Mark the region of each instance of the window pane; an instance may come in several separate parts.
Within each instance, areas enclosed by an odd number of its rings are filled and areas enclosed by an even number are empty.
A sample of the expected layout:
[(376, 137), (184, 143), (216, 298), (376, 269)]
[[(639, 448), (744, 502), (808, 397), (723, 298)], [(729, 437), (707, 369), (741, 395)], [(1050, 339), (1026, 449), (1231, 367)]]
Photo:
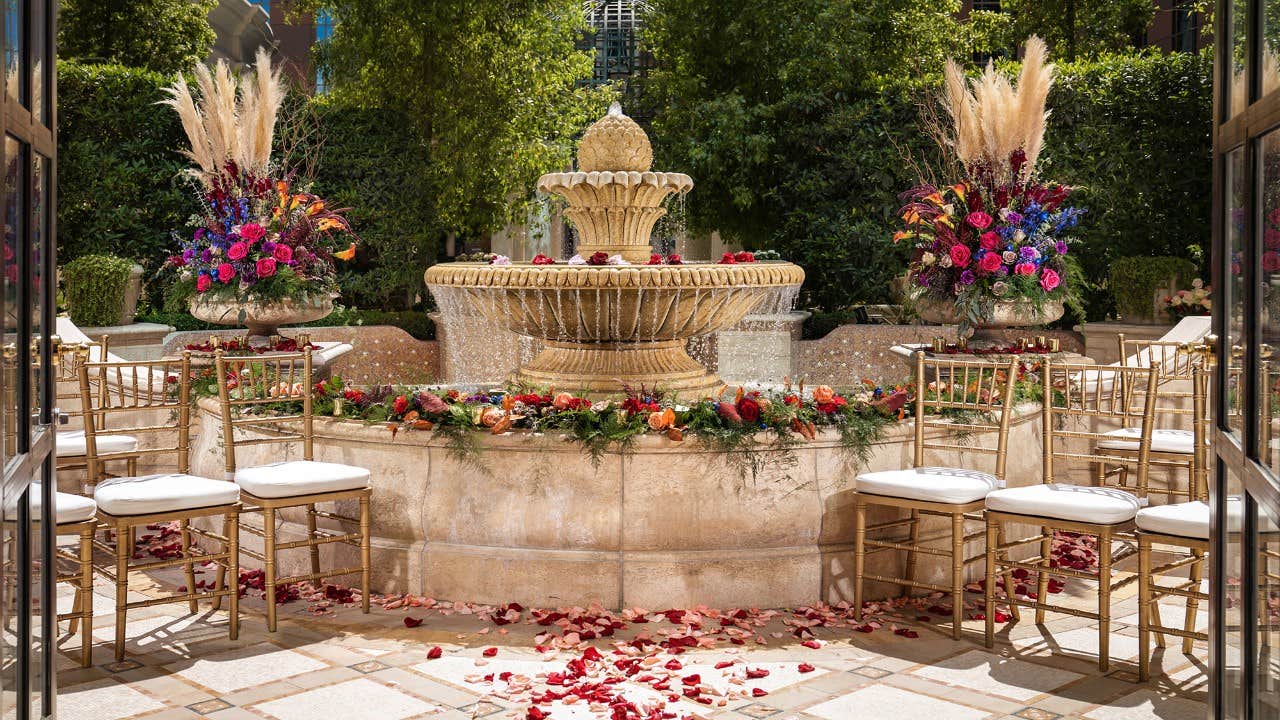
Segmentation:
[(1227, 427), (1243, 437), (1244, 403), (1241, 394), (1243, 385), (1237, 350), (1241, 347), (1244, 315), (1243, 294), (1244, 249), (1246, 214), (1244, 207), (1246, 198), (1246, 183), (1243, 148), (1237, 148), (1228, 155), (1225, 181), (1227, 192), (1226, 201), (1229, 207), (1224, 237), (1226, 251), (1230, 260), (1229, 279), (1219, 296), (1225, 304), (1227, 328), (1223, 341), (1229, 350), (1228, 389), (1228, 400), (1231, 411), (1227, 413)]
[(24, 61), (28, 43), (23, 31), (25, 24), (26, 2), (18, 0), (4, 0), (5, 58), (5, 84), (8, 95), (25, 103), (25, 93), (27, 81), (23, 72), (25, 68)]
[(46, 25), (49, 21), (49, 5), (44, 2), (29, 3), (32, 29), (30, 61), (31, 73), (31, 85), (30, 106), (37, 122), (47, 124), (50, 115), (46, 94), (50, 85), (48, 81), (49, 63), (44, 62), (47, 49), (47, 30)]
[[(1222, 589), (1223, 595), (1225, 648), (1224, 657), (1219, 659), (1222, 668), (1224, 712), (1223, 718), (1243, 718), (1243, 666), (1242, 662), (1243, 634), (1243, 618), (1240, 610), (1242, 602), (1242, 535), (1240, 531), (1240, 520), (1243, 510), (1242, 485), (1234, 470), (1227, 466), (1226, 481), (1227, 501), (1230, 530), (1227, 537), (1225, 558), (1218, 559), (1211, 557), (1211, 562), (1223, 562), (1225, 585)], [(1219, 523), (1220, 527), (1229, 523)]]
[(1280, 719), (1280, 507), (1259, 507), (1257, 526), (1259, 530), (1258, 547), (1258, 624), (1256, 640), (1257, 656), (1255, 681), (1257, 705), (1253, 716), (1259, 720)]
[[(47, 238), (47, 224), (45, 198), (48, 193), (49, 171), (50, 164), (46, 158), (33, 152), (32, 173), (34, 194), (31, 201), (31, 216), (32, 230), (30, 259), (32, 284), (30, 311), (32, 315), (32, 338), (42, 343), (46, 340), (47, 333), (41, 322), (42, 291), (48, 279), (43, 276), (43, 258), (46, 251), (44, 243), (53, 241)], [(33, 361), (31, 365), (32, 392), (30, 413), (33, 434), (38, 424), (40, 412), (44, 405), (41, 378), (43, 370), (39, 362), (39, 346), (33, 345)]]
[(1226, 89), (1226, 118), (1233, 117), (1244, 110), (1249, 101), (1247, 70), (1247, 21), (1249, 0), (1230, 0), (1219, 7), (1229, 7), (1231, 15), (1230, 26), (1231, 37), (1228, 42), (1231, 57), (1230, 74)]

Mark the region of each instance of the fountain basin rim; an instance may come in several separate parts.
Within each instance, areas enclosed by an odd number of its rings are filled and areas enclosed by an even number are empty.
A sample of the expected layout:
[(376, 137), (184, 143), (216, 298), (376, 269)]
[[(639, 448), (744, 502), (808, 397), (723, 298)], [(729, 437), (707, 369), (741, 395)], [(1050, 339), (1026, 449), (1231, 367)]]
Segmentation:
[(694, 184), (692, 178), (685, 173), (647, 171), (643, 172), (631, 171), (598, 171), (586, 172), (577, 171), (544, 174), (536, 182), (537, 189), (546, 192), (554, 192), (556, 188), (568, 187), (585, 184), (598, 187), (613, 184), (627, 187), (647, 185), (671, 188), (679, 192), (684, 192), (692, 188)]
[(426, 270), (424, 276), (427, 286), (482, 288), (612, 289), (645, 288), (659, 289), (710, 288), (743, 289), (796, 286), (804, 282), (805, 272), (800, 266), (781, 261), (763, 261), (754, 263), (732, 264), (709, 264), (598, 266), (576, 265), (490, 265), (482, 263), (445, 263), (434, 265)]

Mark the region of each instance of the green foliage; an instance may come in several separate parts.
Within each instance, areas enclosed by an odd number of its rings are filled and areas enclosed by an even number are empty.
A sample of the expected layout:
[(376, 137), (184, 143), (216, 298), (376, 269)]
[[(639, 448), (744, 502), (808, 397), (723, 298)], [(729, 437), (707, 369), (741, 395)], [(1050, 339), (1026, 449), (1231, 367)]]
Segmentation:
[(413, 306), (416, 296), (424, 296), (423, 270), (436, 261), (441, 239), (429, 177), (428, 149), (413, 123), (399, 111), (360, 107), (322, 98), (313, 102), (319, 129), (315, 142), (313, 192), (325, 199), (331, 207), (350, 208), (346, 216), (362, 240), (355, 261), (342, 266), (339, 284), (346, 304), (387, 309), (406, 309)]
[[(726, 239), (749, 248), (772, 247), (808, 270), (800, 305), (832, 313), (859, 303), (892, 302), (891, 281), (905, 270), (907, 248), (890, 245), (901, 193), (921, 180), (952, 182), (956, 179), (925, 132), (930, 116), (920, 109), (938, 89), (938, 73), (945, 55), (966, 47), (982, 48), (1000, 23), (980, 18), (957, 30), (949, 8), (900, 0), (877, 4), (917, 13), (918, 22), (885, 26), (883, 37), (862, 40), (864, 25), (843, 15), (847, 3), (749, 1), (708, 8), (696, 0), (656, 0), (645, 40), (662, 65), (643, 89), (653, 119), (651, 132), (660, 167), (690, 174), (697, 184), (685, 207), (693, 231), (719, 230)], [(1124, 255), (1163, 254), (1200, 261), (1209, 241), (1211, 58), (1207, 55), (1151, 54), (1063, 64), (1049, 103), (1053, 113), (1042, 158), (1044, 177), (1078, 187), (1071, 203), (1087, 209), (1074, 247), (1086, 280), (1082, 287), (1088, 319), (1105, 317), (1113, 303), (1104, 282), (1110, 261)]]
[(90, 65), (61, 60), (58, 65), (59, 104), (58, 121), (59, 164), (58, 243), (60, 259), (64, 261), (106, 250), (154, 269), (173, 248), (170, 232), (183, 226), (198, 207), (198, 199), (180, 173), (189, 164), (179, 152), (186, 142), (176, 115), (154, 104), (163, 97), (160, 89), (168, 80), (159, 73), (116, 65)]
[(94, 327), (115, 325), (119, 323), (124, 299), (134, 267), (132, 261), (109, 255), (84, 255), (62, 266), (61, 272), (62, 288), (73, 322), (82, 327)]
[(571, 138), (605, 108), (605, 94), (581, 83), (591, 76), (592, 56), (574, 46), (585, 26), (580, 0), (516, 0), (500, 3), (479, 3), (463, 0), (424, 3), (413, 0), (305, 0), (299, 10), (327, 9), (336, 22), (333, 38), (318, 49), (318, 61), (329, 75), (333, 96), (367, 106), (394, 109), (413, 119), (432, 154), (429, 176), (435, 209), (446, 227), (463, 230), (486, 230), (500, 224), (528, 197), (537, 175), (564, 166), (570, 158)]
[(1116, 310), (1121, 316), (1151, 319), (1154, 313), (1154, 299), (1157, 292), (1163, 289), (1167, 291), (1171, 284), (1177, 286), (1188, 284), (1196, 277), (1197, 269), (1195, 264), (1183, 258), (1173, 257), (1123, 257), (1113, 262), (1110, 267), (1109, 277), (1111, 289), (1116, 301)]
[(1064, 61), (1093, 58), (1107, 53), (1145, 45), (1146, 31), (1153, 21), (1155, 6), (1150, 0), (1003, 0), (1000, 10), (1013, 21), (1007, 30), (1004, 47), (1010, 48), (1019, 46), (1034, 33), (1045, 40), (1054, 56)]
[(1077, 235), (1081, 240), (1075, 251), (1086, 277), (1099, 281), (1085, 290), (1089, 319), (1101, 319), (1112, 309), (1110, 290), (1100, 285), (1112, 262), (1123, 256), (1178, 256), (1199, 264), (1206, 260), (1210, 239), (1212, 58), (1207, 52), (1200, 54), (1177, 53), (1105, 58), (1097, 62), (1061, 65), (1058, 81), (1048, 100), (1052, 112), (1042, 172), (1055, 180), (1079, 187), (1071, 202), (1088, 210)]
[[(187, 70), (207, 57), (217, 37), (207, 19), (209, 12), (218, 5), (217, 0), (62, 0), (58, 22), (58, 55), (62, 58), (115, 63), (167, 73)], [(59, 109), (66, 105), (64, 97)]]

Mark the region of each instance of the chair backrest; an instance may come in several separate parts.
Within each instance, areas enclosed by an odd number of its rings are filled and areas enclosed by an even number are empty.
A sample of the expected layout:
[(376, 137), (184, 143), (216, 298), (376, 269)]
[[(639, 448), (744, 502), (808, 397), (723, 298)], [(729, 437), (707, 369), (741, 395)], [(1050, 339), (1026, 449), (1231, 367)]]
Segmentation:
[[(994, 476), (1004, 480), (1013, 407), (1014, 387), (1018, 377), (1019, 365), (1017, 357), (1001, 361), (979, 361), (957, 360), (940, 357), (929, 358), (922, 350), (915, 354), (916, 363), (915, 434), (915, 467), (925, 466), (925, 450), (958, 451), (994, 456)], [(957, 431), (965, 433), (997, 433), (997, 439), (994, 447), (971, 443), (962, 443), (954, 438)], [(930, 426), (947, 430), (932, 440), (926, 431)]]
[[(236, 447), (246, 445), (302, 442), (304, 460), (313, 460), (312, 351), (308, 348), (298, 353), (260, 357), (225, 356), (221, 350), (214, 352), (222, 417), (227, 474), (232, 478), (237, 468)], [(243, 425), (276, 426), (271, 433), (251, 438), (236, 438), (236, 428)]]
[[(1138, 496), (1145, 498), (1157, 393), (1151, 389), (1159, 387), (1160, 369), (1158, 365), (1147, 367), (1061, 363), (1046, 360), (1041, 367), (1043, 406), (1043, 482), (1055, 483), (1056, 460), (1081, 464), (1136, 465)], [(1098, 444), (1117, 441), (1108, 431), (1130, 428), (1136, 424), (1139, 429), (1137, 435), (1121, 438), (1137, 446), (1136, 452), (1110, 453), (1097, 448)]]
[(1131, 339), (1120, 333), (1117, 337), (1119, 349), (1120, 366), (1149, 367), (1153, 365), (1160, 367), (1162, 384), (1175, 381), (1191, 379), (1192, 368), (1200, 363), (1199, 357), (1185, 350), (1187, 343), (1175, 341)]
[[(85, 363), (99, 361), (108, 357), (109, 336), (103, 335), (99, 342), (88, 341), (70, 344), (64, 343), (60, 346), (58, 354), (56, 393), (60, 408), (75, 416), (84, 417), (85, 409), (79, 402), (81, 398), (79, 383), (79, 367)], [(101, 369), (92, 375), (89, 383), (101, 393), (106, 391), (106, 385), (103, 379), (103, 373)], [(79, 408), (70, 408), (63, 401), (74, 401)]]
[[(78, 366), (80, 397), (85, 416), (86, 454), (90, 483), (103, 476), (102, 464), (113, 459), (174, 454), (177, 472), (185, 473), (189, 471), (191, 406), (191, 364), (189, 351), (179, 357), (137, 361), (84, 362)], [(108, 452), (99, 450), (99, 442), (112, 435), (128, 435), (138, 438), (138, 447), (126, 451)]]

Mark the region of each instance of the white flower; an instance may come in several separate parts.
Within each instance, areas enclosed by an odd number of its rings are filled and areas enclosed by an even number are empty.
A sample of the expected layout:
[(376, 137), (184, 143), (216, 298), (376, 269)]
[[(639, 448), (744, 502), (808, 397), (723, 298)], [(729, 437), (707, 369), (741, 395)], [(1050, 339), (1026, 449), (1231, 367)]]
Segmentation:
[(1017, 259), (1017, 254), (1012, 251), (1006, 251), (1002, 253), (1002, 261), (1006, 264), (1010, 264), (1014, 263)]
[(1022, 242), (1026, 237), (1025, 231), (1019, 229), (1014, 232), (1013, 239), (1016, 242)]
[(612, 265), (618, 266), (627, 265), (631, 265), (619, 254), (614, 254), (616, 255), (609, 256), (607, 260), (607, 264)]
[(497, 254), (492, 258), (491, 265), (510, 265), (511, 261), (509, 257), (501, 254)]
[(953, 262), (950, 256), (943, 254), (939, 260), (938, 263), (941, 267), (948, 268), (952, 266)]
[(937, 260), (937, 258), (933, 253), (929, 252), (925, 252), (921, 257), (921, 264), (927, 266), (934, 264)]
[(1203, 287), (1203, 280), (1198, 278), (1192, 281), (1192, 287), (1198, 290)]
[(580, 254), (576, 254), (567, 261), (567, 265), (585, 265), (586, 261)]

